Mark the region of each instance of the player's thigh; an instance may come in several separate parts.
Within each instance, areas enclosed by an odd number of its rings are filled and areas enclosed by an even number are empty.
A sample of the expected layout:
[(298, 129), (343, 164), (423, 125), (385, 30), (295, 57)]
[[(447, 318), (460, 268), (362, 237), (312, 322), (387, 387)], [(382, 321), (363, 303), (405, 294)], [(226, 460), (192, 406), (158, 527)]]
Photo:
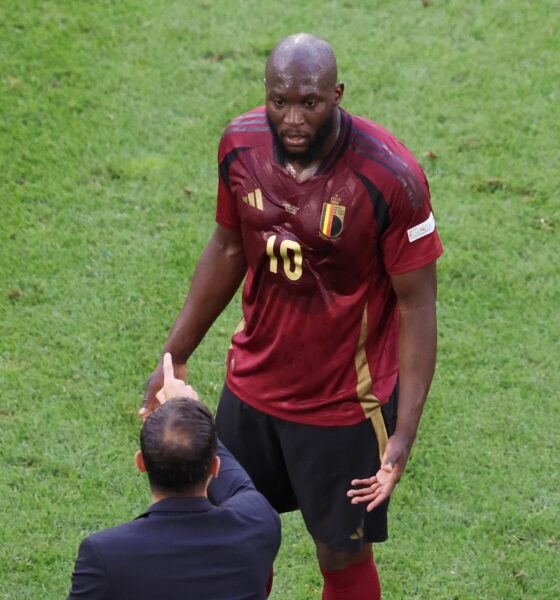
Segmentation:
[(346, 493), (351, 487), (351, 479), (369, 477), (375, 474), (380, 465), (380, 452), (372, 421), (368, 419), (356, 425), (337, 427), (310, 426), (282, 421), (278, 428), (289, 475), (307, 528), (313, 537), (335, 549), (351, 553), (360, 552), (365, 542), (383, 541), (387, 536), (386, 504), (368, 514), (363, 504), (352, 504)]
[(297, 508), (296, 501), (286, 469), (282, 452), (274, 425), (270, 416), (255, 409), (238, 398), (224, 385), (216, 415), (216, 422), (218, 437), (246, 470), (256, 487), (269, 501), (278, 512), (286, 512)]

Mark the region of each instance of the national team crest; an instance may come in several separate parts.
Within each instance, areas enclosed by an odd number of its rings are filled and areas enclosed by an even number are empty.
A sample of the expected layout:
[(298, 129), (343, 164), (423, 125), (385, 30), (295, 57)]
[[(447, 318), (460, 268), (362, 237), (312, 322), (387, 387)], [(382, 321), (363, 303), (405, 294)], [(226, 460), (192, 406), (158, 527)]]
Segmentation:
[(346, 207), (340, 205), (340, 198), (335, 194), (328, 203), (323, 203), (323, 206), (320, 223), (320, 230), (322, 234), (330, 238), (338, 237), (342, 232)]

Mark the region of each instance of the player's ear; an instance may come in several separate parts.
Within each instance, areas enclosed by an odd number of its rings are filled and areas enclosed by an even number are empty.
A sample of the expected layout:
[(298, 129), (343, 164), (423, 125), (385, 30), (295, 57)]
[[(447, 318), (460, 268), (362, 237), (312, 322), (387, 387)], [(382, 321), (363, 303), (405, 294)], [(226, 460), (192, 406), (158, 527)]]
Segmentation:
[(139, 449), (135, 454), (135, 464), (137, 468), (141, 473), (145, 473), (146, 469), (142, 453)]
[(338, 106), (342, 100), (345, 88), (344, 83), (340, 82), (335, 87), (335, 105)]
[(215, 455), (212, 460), (210, 471), (210, 473), (214, 478), (218, 476), (220, 470), (221, 462), (220, 457), (216, 455)]

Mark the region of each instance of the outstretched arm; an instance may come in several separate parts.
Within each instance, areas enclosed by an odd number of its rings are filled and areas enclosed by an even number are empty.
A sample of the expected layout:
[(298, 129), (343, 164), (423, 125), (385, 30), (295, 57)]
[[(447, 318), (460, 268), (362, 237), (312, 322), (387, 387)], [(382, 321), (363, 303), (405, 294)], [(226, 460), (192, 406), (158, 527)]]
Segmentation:
[[(228, 304), (244, 277), (247, 266), (240, 232), (227, 229), (218, 225), (199, 259), (184, 305), (171, 330), (163, 352), (170, 352), (173, 357), (175, 375), (183, 380), (186, 375), (186, 361), (198, 345), (214, 321)], [(145, 417), (157, 407), (156, 394), (163, 384), (163, 372), (161, 359), (148, 381), (143, 406), (140, 411), (141, 417)]]
[(352, 485), (358, 487), (347, 492), (353, 503), (369, 502), (366, 510), (370, 511), (388, 499), (404, 470), (414, 441), (426, 398), (430, 387), (435, 367), (437, 339), (436, 314), (436, 266), (435, 262), (417, 270), (392, 277), (392, 284), (398, 299), (399, 313), (399, 394), (397, 422), (394, 434), (389, 438), (380, 469), (377, 474), (368, 479), (353, 480)]

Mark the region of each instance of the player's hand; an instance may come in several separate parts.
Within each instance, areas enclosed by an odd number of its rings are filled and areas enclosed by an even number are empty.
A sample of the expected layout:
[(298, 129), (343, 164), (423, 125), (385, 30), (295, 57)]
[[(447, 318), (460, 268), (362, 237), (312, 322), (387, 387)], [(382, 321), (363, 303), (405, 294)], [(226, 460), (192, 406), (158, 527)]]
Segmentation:
[[(140, 417), (144, 420), (160, 405), (156, 395), (163, 386), (164, 378), (163, 362), (161, 360), (160, 362), (149, 378), (146, 387), (143, 405), (139, 411)], [(178, 379), (182, 380), (186, 379), (187, 371), (185, 364), (177, 363), (173, 365), (174, 370), (174, 374)]]
[(383, 456), (381, 467), (374, 476), (364, 479), (355, 479), (351, 481), (351, 485), (356, 487), (348, 490), (347, 494), (353, 504), (368, 503), (366, 509), (369, 512), (373, 510), (388, 499), (400, 479), (405, 467), (410, 450), (410, 445), (406, 443), (395, 434), (388, 441), (386, 449)]
[(199, 401), (198, 400), (198, 394), (191, 386), (186, 384), (183, 380), (175, 377), (174, 366), (172, 362), (172, 358), (170, 353), (165, 353), (163, 359), (163, 371), (164, 375), (163, 386), (156, 394), (157, 399), (161, 405), (173, 398), (187, 398)]

